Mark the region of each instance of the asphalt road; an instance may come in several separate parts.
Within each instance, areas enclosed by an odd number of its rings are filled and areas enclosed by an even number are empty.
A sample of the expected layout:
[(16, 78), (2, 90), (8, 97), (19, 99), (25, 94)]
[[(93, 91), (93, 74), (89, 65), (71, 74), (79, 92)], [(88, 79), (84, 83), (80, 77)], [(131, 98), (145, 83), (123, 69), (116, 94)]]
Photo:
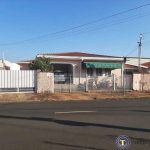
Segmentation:
[(131, 142), (130, 150), (150, 150), (150, 100), (116, 100), (94, 101), (70, 101), (56, 102), (52, 101), (48, 102), (40, 102), (18, 103), (0, 103), (0, 150), (116, 150), (118, 149), (115, 144), (116, 138), (120, 135), (126, 135), (130, 138)]

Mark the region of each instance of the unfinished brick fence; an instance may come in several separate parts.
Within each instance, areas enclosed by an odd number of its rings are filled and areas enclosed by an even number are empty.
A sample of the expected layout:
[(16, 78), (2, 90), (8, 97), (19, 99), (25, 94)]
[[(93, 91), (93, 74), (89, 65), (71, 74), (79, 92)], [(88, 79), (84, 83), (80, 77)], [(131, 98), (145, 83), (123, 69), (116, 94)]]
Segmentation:
[(150, 91), (150, 74), (134, 74), (133, 77), (133, 90), (142, 91)]
[(53, 93), (54, 91), (54, 74), (49, 72), (43, 72), (37, 71), (37, 93)]

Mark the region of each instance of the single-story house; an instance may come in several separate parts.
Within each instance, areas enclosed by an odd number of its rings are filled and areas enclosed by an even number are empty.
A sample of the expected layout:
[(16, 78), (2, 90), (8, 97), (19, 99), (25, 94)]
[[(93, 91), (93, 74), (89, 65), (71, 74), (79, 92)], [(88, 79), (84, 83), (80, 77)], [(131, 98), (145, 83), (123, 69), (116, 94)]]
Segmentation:
[(0, 59), (0, 70), (20, 70), (20, 65), (17, 65), (19, 64), (8, 62), (10, 61)]
[(148, 67), (148, 73), (150, 73), (150, 61), (146, 62), (141, 64), (145, 66)]
[[(125, 74), (128, 74), (139, 73), (139, 65), (138, 65), (127, 63), (126, 62), (124, 66), (125, 70)], [(141, 65), (140, 67), (143, 73), (148, 73), (148, 67), (147, 66)]]
[[(104, 55), (93, 54), (77, 52), (65, 52), (63, 53), (55, 53), (41, 54), (37, 54), (36, 58), (37, 57), (43, 57), (50, 58), (50, 62), (54, 67), (54, 71), (56, 70), (60, 70), (64, 72), (66, 75), (70, 75), (74, 78), (78, 78), (78, 83), (80, 83), (81, 79), (87, 77), (85, 76), (95, 77), (99, 76), (103, 77), (113, 75), (111, 74), (115, 74), (121, 76), (123, 73), (123, 58), (119, 57), (110, 56)], [(28, 70), (28, 64), (34, 60), (21, 60), (23, 61), (18, 61), (17, 64), (19, 64), (21, 70)]]
[[(124, 66), (125, 70), (125, 73), (128, 74), (139, 73), (139, 58), (137, 57), (127, 57), (127, 60)], [(143, 58), (142, 56), (141, 60), (141, 64), (140, 67), (143, 73), (150, 73), (148, 71), (148, 67), (145, 65), (144, 64), (149, 61), (150, 61), (150, 58)]]
[[(91, 77), (95, 77), (99, 80), (103, 80), (103, 77), (108, 77), (113, 74), (116, 76), (117, 85), (123, 86), (123, 78), (122, 74), (124, 69), (126, 75), (131, 75), (129, 81), (130, 82), (132, 82), (134, 73), (139, 73), (138, 58), (139, 57), (127, 57), (127, 61), (124, 65), (124, 61), (123, 57), (109, 56), (105, 55), (93, 54), (78, 52), (64, 52), (62, 53), (55, 53), (41, 54), (37, 54), (36, 57), (43, 57), (50, 58), (50, 62), (54, 67), (54, 71), (56, 70), (60, 70), (64, 72), (66, 76), (70, 74), (73, 78), (73, 82), (74, 84), (78, 84), (84, 82), (85, 82), (85, 78), (86, 76)], [(22, 60), (17, 62), (20, 66), (21, 71), (22, 70), (29, 70), (28, 64), (34, 60)], [(141, 68), (144, 73), (148, 73), (148, 66), (141, 64)], [(141, 58), (141, 63), (146, 63), (144, 62), (150, 61), (150, 58)]]
[[(104, 76), (112, 74), (116, 69), (120, 69), (120, 74), (121, 74), (123, 67), (123, 59), (120, 57), (108, 56), (104, 55), (92, 54), (77, 52), (66, 52), (64, 53), (57, 53), (43, 54), (39, 54), (35, 57), (43, 57), (50, 58), (50, 63), (54, 66), (54, 70), (61, 70), (68, 75), (79, 76), (87, 76), (85, 75), (94, 76)], [(22, 60), (17, 62), (18, 65), (19, 63), (21, 71), (22, 70), (28, 70), (28, 64), (34, 60)]]

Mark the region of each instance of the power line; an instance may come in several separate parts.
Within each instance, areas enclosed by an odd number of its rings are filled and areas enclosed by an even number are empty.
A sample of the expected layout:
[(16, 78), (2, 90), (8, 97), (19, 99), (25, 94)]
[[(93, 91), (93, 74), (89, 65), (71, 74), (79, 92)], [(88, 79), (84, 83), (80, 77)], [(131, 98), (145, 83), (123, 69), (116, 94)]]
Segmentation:
[(141, 33), (144, 34), (149, 34), (150, 32), (145, 32), (147, 33)]
[[(150, 13), (143, 13), (145, 14), (140, 14), (140, 16), (138, 15), (122, 19), (115, 21), (100, 25), (84, 29), (78, 31), (74, 31), (69, 33), (65, 33), (62, 35), (53, 35), (50, 37), (51, 36), (43, 38), (40, 39), (40, 38), (36, 40), (27, 41), (15, 43), (9, 44), (10, 45), (24, 44), (29, 43), (43, 42), (45, 41), (59, 39), (67, 37), (81, 34), (93, 31), (102, 29), (108, 27), (109, 27), (120, 24), (125, 22), (130, 21), (144, 17), (150, 15)], [(95, 27), (99, 27), (100, 28), (95, 28)], [(80, 32), (83, 31), (85, 32)], [(106, 26), (103, 26), (104, 25)], [(92, 30), (89, 30), (90, 29)], [(85, 31), (86, 30), (88, 31)]]
[(126, 57), (133, 53), (134, 51), (138, 49), (138, 46), (136, 46), (129, 54), (124, 57)]
[(148, 45), (141, 45), (144, 46), (149, 46), (150, 44), (146, 44)]
[[(67, 37), (81, 34), (89, 32), (98, 30), (108, 27), (123, 23), (128, 21), (140, 18), (142, 17), (140, 16), (141, 17), (137, 17), (133, 19), (123, 21), (112, 24), (111, 25), (103, 26), (99, 28), (95, 28), (87, 31), (81, 32), (76, 33), (76, 31), (71, 33), (68, 35), (68, 32), (66, 36), (57, 35), (60, 37), (51, 37), (50, 39), (50, 37), (47, 39), (45, 39), (41, 41), (41, 38), (40, 41), (30, 41), (30, 43), (42, 42), (50, 40), (54, 40), (63, 38)], [(83, 31), (83, 30), (79, 30), (82, 31)], [(83, 29), (85, 30), (87, 29)], [(75, 34), (72, 34), (73, 33)]]
[(150, 41), (145, 41), (147, 42), (143, 42), (143, 44), (150, 43)]
[[(142, 14), (133, 16), (131, 17), (126, 18), (118, 20), (111, 22), (110, 22), (103, 24), (87, 28), (81, 30), (75, 31), (69, 33), (65, 33), (62, 35), (66, 35), (71, 34), (72, 36), (72, 33), (76, 33), (75, 36), (77, 34), (84, 33), (92, 31), (97, 30), (108, 27), (122, 23), (129, 21), (130, 21), (144, 17), (150, 15), (150, 12), (149, 12)], [(58, 38), (56, 37), (61, 35), (54, 35), (50, 37), (41, 38), (44, 39), (49, 39), (49, 38), (53, 39), (53, 36), (57, 36), (55, 37)], [(37, 40), (33, 42), (39, 42)], [(96, 27), (101, 27), (99, 28), (94, 28)], [(86, 31), (84, 32), (79, 32), (81, 31)], [(41, 40), (40, 38), (39, 40)], [(92, 30), (89, 30), (90, 29)], [(78, 32), (80, 33), (77, 33)]]
[[(63, 34), (67, 36), (56, 35), (56, 37), (46, 37), (43, 39), (44, 38), (34, 41), (36, 40), (30, 41), (27, 42), (29, 43), (44, 42), (45, 41), (59, 39), (67, 37), (81, 34), (93, 31), (99, 30), (104, 28), (113, 26), (119, 24), (129, 21), (143, 17), (148, 16), (146, 15), (150, 15), (150, 14), (148, 14), (134, 18), (130, 19), (126, 18), (124, 18), (128, 20), (121, 19), (125, 21), (117, 20), (117, 21), (113, 21), (117, 23), (115, 23), (111, 22), (106, 24), (106, 26), (104, 26), (100, 25), (95, 27), (99, 27), (100, 28), (94, 28), (93, 27), (84, 29), (83, 30), (79, 30), (77, 34), (76, 32), (78, 31), (76, 31), (69, 33), (67, 33)], [(13, 43), (15, 44), (10, 44), (12, 45), (21, 44), (19, 43)], [(85, 31), (84, 30), (88, 30), (86, 29), (91, 29), (92, 30)], [(79, 32), (82, 31), (83, 31), (85, 32)], [(26, 42), (23, 43), (26, 44)], [(101, 27), (98, 26), (103, 26)], [(120, 22), (116, 22), (118, 21)], [(92, 29), (90, 28), (93, 28), (93, 29)], [(75, 34), (72, 34), (73, 33)], [(57, 37), (58, 36), (60, 37)]]
[(111, 15), (97, 20), (86, 23), (81, 25), (77, 26), (67, 29), (52, 33), (42, 36), (41, 36), (34, 38), (29, 39), (16, 42), (9, 43), (5, 44), (1, 44), (0, 46), (12, 45), (17, 44), (24, 42), (28, 42), (39, 39), (50, 36), (51, 35), (53, 35), (68, 31), (73, 30), (77, 28), (78, 28), (88, 25), (101, 21), (107, 19), (120, 15), (128, 12), (133, 11), (140, 8), (145, 7), (149, 5), (150, 5), (150, 3), (147, 3), (147, 4), (136, 7), (122, 12)]
[(146, 43), (141, 45), (144, 46), (149, 46), (150, 44), (147, 43), (150, 43), (150, 41), (148, 41), (143, 43)]
[[(137, 46), (127, 55), (126, 56), (126, 57), (133, 53), (134, 51), (138, 49), (138, 46)], [(145, 41), (147, 42), (143, 42), (142, 46), (149, 46), (150, 44), (146, 44), (146, 43), (150, 43), (150, 41)], [(143, 33), (141, 34), (146, 34), (150, 33), (150, 32), (146, 32), (148, 33)]]
[[(134, 51), (138, 49), (138, 46), (136, 46), (129, 54), (124, 57), (126, 57), (133, 53)], [(150, 41), (145, 41), (147, 42), (143, 42), (142, 46), (149, 46), (150, 44), (146, 44), (146, 45), (143, 43), (150, 43)]]

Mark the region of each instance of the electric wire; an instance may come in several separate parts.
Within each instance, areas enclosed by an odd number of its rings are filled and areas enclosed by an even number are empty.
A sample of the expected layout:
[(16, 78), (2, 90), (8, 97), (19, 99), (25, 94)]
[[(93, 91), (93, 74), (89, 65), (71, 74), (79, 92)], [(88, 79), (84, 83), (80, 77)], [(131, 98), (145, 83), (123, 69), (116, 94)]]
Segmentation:
[[(39, 39), (31, 41), (27, 41), (15, 43), (7, 44), (7, 46), (10, 45), (24, 44), (29, 43), (44, 42), (44, 41), (53, 40), (64, 38), (70, 36), (72, 36), (85, 33), (93, 31), (102, 29), (108, 27), (120, 24), (125, 22), (130, 21), (144, 17), (148, 16), (149, 14), (150, 16), (150, 13), (145, 13), (143, 14), (142, 14), (126, 18), (122, 19), (107, 23), (100, 25), (95, 26), (88, 28), (77, 31), (75, 31), (68, 33), (63, 33), (63, 35), (55, 35)], [(95, 27), (99, 27), (100, 28), (95, 28)], [(0, 46), (4, 46), (5, 45), (0, 45)], [(90, 29), (92, 30), (89, 30)], [(84, 32), (81, 32), (82, 31)]]
[(147, 3), (147, 4), (136, 7), (122, 12), (111, 15), (97, 20), (86, 23), (81, 25), (77, 26), (67, 29), (52, 33), (42, 36), (41, 36), (34, 38), (29, 39), (16, 42), (9, 43), (3, 44), (0, 45), (1, 46), (11, 45), (18, 44), (24, 42), (32, 41), (35, 40), (50, 36), (51, 35), (53, 35), (61, 33), (68, 31), (73, 30), (77, 28), (78, 28), (92, 24), (100, 21), (114, 17), (128, 12), (133, 11), (140, 8), (145, 7), (150, 5), (150, 3)]
[(150, 32), (145, 32), (147, 33), (142, 33), (143, 35), (148, 34), (150, 34)]
[(125, 56), (126, 57), (127, 57), (133, 53), (134, 51), (138, 49), (138, 46), (136, 46), (130, 53)]

